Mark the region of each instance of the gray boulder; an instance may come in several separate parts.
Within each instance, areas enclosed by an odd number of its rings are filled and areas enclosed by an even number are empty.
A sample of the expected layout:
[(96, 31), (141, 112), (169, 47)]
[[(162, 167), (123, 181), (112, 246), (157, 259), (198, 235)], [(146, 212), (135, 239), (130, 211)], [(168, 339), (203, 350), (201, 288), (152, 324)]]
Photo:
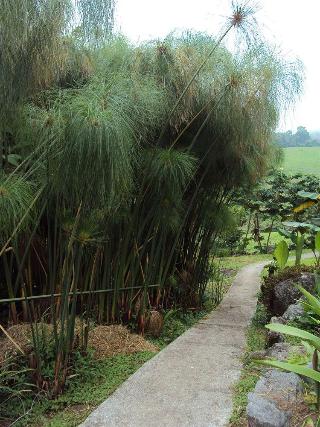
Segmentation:
[(274, 360), (285, 361), (294, 355), (301, 355), (302, 357), (306, 357), (307, 353), (306, 349), (302, 346), (297, 345), (297, 346), (292, 345), (286, 342), (279, 342), (281, 343), (276, 343), (271, 347), (265, 350), (255, 351), (250, 354), (250, 359), (270, 359)]
[[(276, 343), (284, 342), (284, 335), (280, 333), (273, 331), (268, 330), (267, 335), (267, 345), (268, 347), (272, 346)], [(284, 324), (286, 323), (284, 319), (281, 317), (277, 317), (275, 316), (271, 318), (270, 323), (277, 323)]]
[(288, 427), (290, 424), (291, 414), (287, 411), (283, 411), (278, 409), (274, 402), (273, 402), (261, 397), (255, 393), (249, 393), (248, 398), (247, 413), (248, 423), (248, 427)]
[(294, 403), (301, 399), (303, 392), (303, 383), (301, 379), (297, 374), (284, 372), (276, 369), (272, 369), (267, 371), (263, 377), (257, 382), (254, 392), (266, 396), (270, 399), (270, 398), (275, 399), (280, 401), (284, 401), (284, 403)]
[(303, 306), (302, 305), (300, 301), (298, 301), (298, 302), (289, 306), (282, 316), (282, 318), (286, 321), (292, 321), (299, 318), (303, 316), (304, 312)]
[(298, 402), (302, 401), (303, 391), (303, 383), (300, 377), (293, 373), (286, 373), (273, 369), (266, 372), (264, 376), (258, 381), (253, 392), (248, 394), (248, 403), (247, 407), (248, 425), (251, 427), (285, 427), (289, 426), (293, 411)]
[(278, 316), (282, 316), (289, 306), (296, 303), (302, 295), (295, 285), (299, 284), (310, 292), (314, 291), (315, 284), (314, 275), (310, 273), (302, 273), (297, 277), (288, 279), (284, 281), (277, 283), (274, 288), (274, 296), (272, 304), (272, 312)]
[(266, 359), (279, 360), (283, 362), (291, 357), (296, 356), (300, 356), (303, 358), (308, 358), (307, 350), (301, 345), (293, 345), (286, 342), (280, 342), (273, 344), (273, 346), (265, 350), (253, 351), (250, 355), (250, 359)]
[(288, 359), (293, 355), (298, 355), (305, 356), (306, 354), (306, 349), (302, 346), (294, 346), (290, 344), (285, 342), (280, 342), (282, 343), (276, 343), (271, 347), (265, 351), (265, 357), (268, 358), (277, 360), (284, 361)]

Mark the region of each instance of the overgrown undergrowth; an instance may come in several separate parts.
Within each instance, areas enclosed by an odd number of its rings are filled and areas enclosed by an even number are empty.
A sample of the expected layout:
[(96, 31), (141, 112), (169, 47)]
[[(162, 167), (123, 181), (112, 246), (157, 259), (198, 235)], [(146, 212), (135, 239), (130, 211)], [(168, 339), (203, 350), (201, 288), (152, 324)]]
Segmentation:
[[(68, 380), (65, 392), (53, 400), (49, 400), (44, 393), (22, 393), (11, 399), (3, 405), (0, 404), (0, 425), (9, 425), (15, 420), (15, 427), (76, 427), (88, 416), (91, 411), (115, 391), (123, 382), (146, 362), (157, 353), (146, 351), (130, 354), (123, 354), (101, 360), (96, 360), (92, 351), (85, 356), (77, 354), (73, 373)], [(199, 320), (209, 312), (205, 310), (183, 312), (179, 310), (172, 310), (166, 314), (162, 335), (158, 338), (150, 338), (149, 340), (161, 349), (167, 345), (191, 327)], [(21, 390), (26, 389), (25, 385), (29, 383), (30, 371), (24, 371), (22, 358), (18, 364), (20, 372), (19, 376), (20, 380)]]

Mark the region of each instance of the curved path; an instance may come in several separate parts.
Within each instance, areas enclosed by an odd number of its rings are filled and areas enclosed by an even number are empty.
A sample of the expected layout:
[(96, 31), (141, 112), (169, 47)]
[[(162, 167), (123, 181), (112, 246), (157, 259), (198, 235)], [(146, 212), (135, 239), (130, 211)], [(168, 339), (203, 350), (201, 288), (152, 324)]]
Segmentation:
[(103, 403), (97, 408), (81, 426), (86, 427), (220, 427), (227, 425), (232, 409), (232, 387), (240, 376), (241, 366), (240, 357), (244, 350), (246, 342), (246, 329), (255, 311), (260, 281), (260, 273), (267, 261), (246, 266), (238, 272), (230, 289), (219, 307), (177, 339), (144, 365), (126, 381)]

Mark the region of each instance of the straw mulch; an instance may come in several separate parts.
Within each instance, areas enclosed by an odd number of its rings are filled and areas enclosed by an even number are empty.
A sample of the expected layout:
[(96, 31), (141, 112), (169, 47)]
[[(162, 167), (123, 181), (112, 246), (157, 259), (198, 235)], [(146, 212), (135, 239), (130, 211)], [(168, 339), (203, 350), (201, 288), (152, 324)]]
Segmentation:
[[(93, 349), (95, 358), (99, 360), (109, 357), (122, 354), (128, 354), (145, 351), (155, 352), (159, 349), (141, 336), (136, 334), (132, 334), (126, 327), (119, 325), (112, 325), (110, 326), (96, 326), (89, 331), (88, 343), (89, 348)], [(7, 329), (7, 333), (11, 338), (11, 340), (3, 334), (0, 338), (0, 366), (9, 357), (21, 354), (17, 346), (17, 344), (26, 355), (32, 351), (32, 333), (30, 324), (24, 324), (14, 325)], [(45, 323), (39, 323), (38, 328), (41, 336), (45, 336), (48, 341), (52, 335), (53, 326)], [(80, 336), (81, 328), (76, 326), (75, 334)]]
[[(0, 366), (8, 358), (14, 356), (22, 354), (18, 347), (27, 355), (32, 349), (32, 333), (30, 324), (25, 323), (12, 326), (8, 328), (6, 332), (10, 336), (12, 340), (11, 340), (4, 335), (1, 336), (0, 341)], [(44, 323), (39, 323), (38, 325), (39, 329), (48, 335), (51, 334), (52, 326)]]
[(96, 358), (100, 359), (121, 354), (129, 354), (144, 351), (156, 352), (159, 349), (139, 335), (130, 333), (126, 327), (119, 325), (112, 325), (110, 326), (98, 326), (92, 329), (89, 333), (89, 337), (88, 341), (89, 347), (94, 349)]

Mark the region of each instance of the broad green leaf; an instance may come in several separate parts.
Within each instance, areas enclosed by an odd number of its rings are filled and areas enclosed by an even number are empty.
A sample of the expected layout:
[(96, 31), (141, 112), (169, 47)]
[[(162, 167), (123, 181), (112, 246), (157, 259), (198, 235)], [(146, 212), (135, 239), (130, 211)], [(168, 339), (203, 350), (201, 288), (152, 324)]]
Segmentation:
[(311, 368), (306, 367), (302, 365), (294, 364), (289, 364), (291, 363), (269, 360), (258, 360), (260, 361), (256, 361), (256, 363), (267, 366), (270, 366), (299, 374), (309, 378), (315, 381), (320, 383), (320, 372), (317, 371)]
[(315, 200), (319, 200), (320, 198), (320, 194), (318, 193), (312, 192), (300, 191), (296, 194), (300, 197), (306, 199)]
[(18, 166), (21, 159), (21, 156), (20, 156), (16, 154), (9, 154), (7, 157), (7, 159), (8, 163), (14, 166)]
[(304, 295), (308, 302), (308, 305), (314, 313), (320, 316), (320, 300), (307, 291), (307, 290), (300, 286), (298, 286), (298, 288), (303, 295)]
[(319, 231), (320, 229), (320, 227), (310, 223), (300, 222), (290, 221), (286, 221), (281, 224), (286, 227), (291, 228), (295, 230), (303, 230), (310, 229), (314, 231)]
[(308, 343), (310, 342), (304, 341), (301, 342), (305, 349), (308, 355), (311, 356), (313, 354), (314, 350), (314, 348)]
[(317, 350), (320, 350), (320, 338), (310, 333), (298, 328), (286, 325), (278, 324), (279, 323), (275, 323), (273, 324), (269, 324), (265, 327), (272, 331), (277, 332), (288, 335), (293, 336), (300, 338), (305, 341), (309, 342), (316, 347)]
[(274, 258), (275, 256), (277, 262), (280, 269), (283, 269), (285, 266), (287, 262), (289, 255), (289, 251), (287, 243), (283, 240), (277, 244), (277, 245), (274, 252)]
[(305, 224), (301, 222), (291, 221), (285, 221), (281, 223), (283, 224), (283, 225), (287, 227), (295, 229), (296, 228), (302, 227)]
[(311, 316), (309, 316), (309, 320), (310, 318), (312, 320), (314, 324), (319, 325), (320, 325), (320, 320), (317, 319)]
[(284, 221), (282, 224), (287, 227), (295, 229), (303, 228), (307, 228), (311, 225), (309, 223), (293, 221)]
[(320, 226), (320, 218), (318, 217), (312, 217), (314, 218), (310, 218), (312, 219), (310, 220), (312, 224), (317, 225), (315, 226)]
[(315, 427), (314, 421), (313, 421), (311, 417), (307, 417), (309, 418), (305, 419), (304, 423), (303, 421), (302, 427)]
[(280, 229), (281, 228), (277, 229), (278, 233), (282, 236), (286, 238), (291, 239), (294, 243), (296, 239), (296, 234), (292, 232), (290, 232), (282, 228)]
[(315, 249), (318, 251), (320, 251), (320, 231), (318, 231), (315, 236)]

